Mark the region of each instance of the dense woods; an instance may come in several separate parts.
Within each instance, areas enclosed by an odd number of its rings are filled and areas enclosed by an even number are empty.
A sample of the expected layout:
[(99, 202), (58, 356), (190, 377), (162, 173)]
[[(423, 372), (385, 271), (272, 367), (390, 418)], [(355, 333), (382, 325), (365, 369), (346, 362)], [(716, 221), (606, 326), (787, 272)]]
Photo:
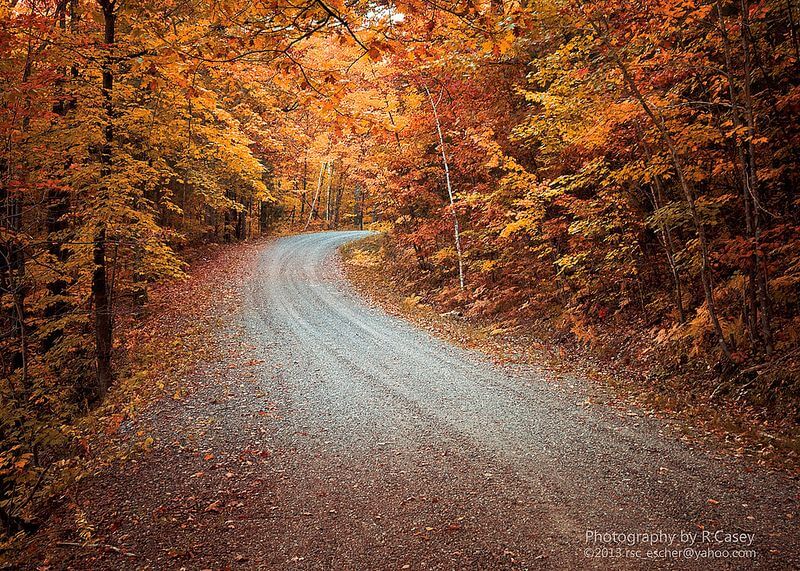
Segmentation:
[[(769, 401), (778, 393), (797, 394), (798, 208), (797, 195), (797, 31), (792, 3), (591, 3), (574, 6), (540, 5), (534, 10), (506, 7), (492, 20), (508, 33), (478, 46), (438, 40), (449, 56), (438, 55), (435, 78), (447, 141), (437, 149), (435, 135), (440, 119), (425, 101), (412, 113), (410, 139), (426, 147), (411, 149), (391, 167), (399, 187), (410, 191), (391, 204), (398, 242), (412, 246), (420, 272), (433, 279), (422, 286), (440, 291), (439, 299), (457, 298), (474, 314), (499, 313), (517, 320), (557, 312), (561, 324), (583, 342), (591, 343), (599, 326), (614, 321), (643, 320), (645, 328), (637, 330), (677, 356), (714, 369), (717, 380), (735, 378), (730, 390), (757, 383), (758, 398)], [(444, 145), (450, 155), (449, 179), (444, 183), (437, 155)], [(456, 291), (459, 250), (463, 250), (467, 290)], [(454, 210), (462, 225), (461, 246), (453, 239), (449, 213)], [(454, 208), (448, 201), (450, 178), (458, 196)], [(769, 366), (774, 374), (756, 377)]]
[[(520, 318), (553, 311), (553, 301), (575, 335), (590, 343), (595, 326), (621, 315), (643, 317), (648, 333), (729, 375), (767, 360), (795, 363), (770, 381), (773, 389), (796, 388), (797, 308), (797, 45), (796, 16), (790, 3), (591, 3), (576, 6), (542, 5), (533, 10), (506, 7), (494, 25), (509, 32), (477, 46), (458, 41), (436, 40), (449, 55), (436, 57), (435, 77), (450, 158), (450, 174), (457, 196), (455, 211), (461, 222), (467, 289), (460, 298), (473, 313), (498, 312)], [(410, 191), (390, 203), (399, 242), (413, 247), (418, 266), (446, 298), (454, 294), (457, 256), (449, 220), (450, 207), (435, 145), (436, 117), (423, 101), (412, 114), (408, 152), (391, 166), (397, 185)]]
[(305, 1), (4, 0), (0, 6), (0, 203), (0, 338), (2, 377), (0, 415), (0, 519), (11, 535), (25, 529), (33, 498), (57, 473), (49, 468), (75, 452), (70, 425), (103, 399), (115, 382), (115, 316), (147, 307), (148, 288), (160, 280), (182, 278), (182, 251), (204, 242), (241, 240), (262, 235), (278, 224), (295, 231), (369, 226), (387, 231), (392, 261), (429, 299), (461, 308), (469, 315), (499, 316), (518, 325), (546, 315), (587, 344), (609, 323), (637, 322), (636, 332), (731, 394), (756, 394), (759, 404), (796, 416), (800, 323), (800, 203), (796, 192), (800, 147), (800, 10), (792, 0), (525, 2), (490, 0), (370, 2)]

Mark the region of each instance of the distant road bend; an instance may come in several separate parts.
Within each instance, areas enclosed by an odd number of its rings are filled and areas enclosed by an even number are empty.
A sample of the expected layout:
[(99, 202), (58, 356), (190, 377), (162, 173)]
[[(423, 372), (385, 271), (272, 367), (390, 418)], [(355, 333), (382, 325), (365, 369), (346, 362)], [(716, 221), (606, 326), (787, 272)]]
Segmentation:
[(273, 563), (293, 561), (304, 568), (409, 569), (586, 568), (800, 568), (797, 525), (787, 514), (796, 513), (797, 485), (789, 479), (687, 447), (658, 421), (598, 406), (586, 406), (586, 391), (580, 382), (558, 384), (534, 367), (494, 365), (483, 355), (457, 348), (365, 303), (347, 286), (336, 263), (337, 247), (366, 235), (361, 232), (328, 232), (279, 238), (264, 247), (253, 279), (249, 281), (240, 319), (257, 354), (264, 354), (264, 388), (277, 394), (280, 412), (272, 436), (277, 470), (288, 475), (274, 490), (281, 512), (314, 515), (292, 518), (266, 531), (262, 540), (274, 555)]

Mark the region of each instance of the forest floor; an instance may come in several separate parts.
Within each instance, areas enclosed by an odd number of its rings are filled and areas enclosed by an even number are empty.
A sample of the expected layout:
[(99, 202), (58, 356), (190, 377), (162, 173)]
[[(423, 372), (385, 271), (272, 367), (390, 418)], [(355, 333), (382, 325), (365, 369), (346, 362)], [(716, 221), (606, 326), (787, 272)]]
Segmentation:
[(695, 568), (799, 568), (800, 542), (796, 530), (798, 483), (788, 475), (677, 437), (669, 422), (618, 402), (605, 387), (541, 363), (519, 362), (456, 346), (388, 313), (376, 302), (362, 297), (346, 280), (336, 249), (364, 233), (336, 232), (286, 237), (255, 244), (221, 247), (192, 266), (191, 280), (156, 294), (152, 315), (131, 329), (125, 342), (130, 369), (160, 387), (159, 398), (145, 397), (135, 412), (111, 416), (104, 442), (92, 444), (100, 461), (56, 507), (56, 512), (22, 552), (23, 567), (44, 569), (306, 569)]

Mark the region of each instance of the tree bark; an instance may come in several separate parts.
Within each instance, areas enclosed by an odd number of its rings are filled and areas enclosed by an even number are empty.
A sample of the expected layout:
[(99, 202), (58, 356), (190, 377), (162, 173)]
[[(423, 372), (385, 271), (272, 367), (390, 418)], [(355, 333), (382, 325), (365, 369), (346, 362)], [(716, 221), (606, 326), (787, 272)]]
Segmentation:
[(333, 215), (333, 228), (335, 229), (339, 227), (340, 219), (340, 214), (341, 202), (344, 190), (345, 170), (342, 170), (340, 173), (339, 185), (337, 186), (334, 200)]
[(325, 225), (327, 229), (330, 229), (331, 219), (331, 189), (333, 174), (334, 160), (328, 166), (328, 174), (326, 194), (325, 221)]
[[(670, 271), (673, 277), (676, 306), (679, 314), (679, 322), (684, 323), (686, 319), (685, 310), (683, 304), (683, 297), (682, 284), (675, 257), (675, 250), (672, 237), (672, 231), (667, 223), (661, 221), (658, 228), (659, 241), (664, 249)], [(656, 175), (653, 178), (653, 187), (650, 192), (654, 209), (657, 210), (663, 207), (665, 202), (662, 182), (660, 176)], [(643, 149), (647, 163), (652, 163), (653, 159), (653, 155), (645, 139), (645, 135), (637, 126), (637, 133)]]
[(740, 0), (741, 16), (740, 35), (743, 58), (743, 85), (742, 94), (745, 112), (745, 120), (748, 131), (748, 135), (745, 140), (746, 155), (748, 168), (747, 188), (752, 206), (752, 219), (753, 259), (756, 266), (754, 270), (756, 279), (758, 302), (759, 300), (762, 332), (767, 356), (773, 352), (773, 339), (766, 264), (764, 260), (760, 260), (760, 192), (753, 140), (756, 134), (755, 113), (752, 92), (752, 70), (749, 40), (749, 0)]
[(301, 198), (300, 203), (301, 201), (300, 217), (301, 221), (304, 217), (305, 213), (306, 198), (307, 188), (307, 153), (304, 158), (303, 167), (302, 190), (300, 198)]
[(427, 86), (424, 88), (430, 102), (433, 112), (439, 140), (441, 153), (445, 174), (445, 178), (449, 199), (454, 228), (454, 239), (457, 253), (458, 263), (459, 281), (460, 289), (463, 291), (465, 287), (461, 245), (459, 223), (454, 204), (454, 200), (450, 178), (450, 174), (440, 122), (436, 105)]
[(323, 178), (324, 172), (327, 166), (327, 163), (322, 163), (320, 166), (320, 170), (317, 184), (315, 194), (310, 207), (309, 212), (309, 216), (303, 229), (305, 231), (310, 224), (313, 217), (315, 216), (317, 203), (321, 189)]
[[(686, 320), (685, 310), (683, 304), (683, 297), (682, 284), (676, 261), (675, 262), (674, 247), (672, 237), (672, 233), (668, 225), (665, 223), (661, 225), (662, 243), (674, 282), (676, 305), (679, 315), (679, 322), (683, 324)], [(663, 192), (660, 177), (656, 176), (654, 178), (655, 191), (654, 194), (656, 208), (661, 208), (663, 205)]]
[[(107, 277), (106, 243), (107, 235), (105, 224), (101, 222), (95, 235), (93, 255), (94, 269), (92, 283), (92, 291), (94, 302), (96, 369), (96, 397), (101, 400), (107, 392), (113, 380), (111, 362), (113, 327)], [(98, 0), (104, 18), (104, 42), (108, 53), (103, 63), (102, 76), (102, 92), (106, 116), (106, 122), (104, 128), (104, 143), (100, 152), (101, 170), (101, 177), (107, 179), (111, 175), (112, 161), (112, 149), (114, 138), (114, 109), (112, 96), (114, 79), (112, 67), (111, 51), (115, 42), (116, 0)], [(105, 188), (102, 192), (107, 193), (109, 188)]]
[[(738, 133), (743, 124), (739, 111), (739, 98), (733, 75), (732, 48), (725, 23), (724, 16), (720, 0), (715, 0), (715, 9), (722, 41), (723, 53), (725, 61), (724, 73), (728, 86), (728, 91), (731, 108), (731, 118), (734, 129), (734, 146), (736, 158), (739, 164), (740, 186), (743, 208), (745, 215), (745, 229), (747, 237), (752, 240), (754, 235), (753, 216), (753, 204), (751, 190), (751, 164), (747, 158), (747, 150), (745, 142), (741, 139)], [(749, 257), (749, 266), (746, 270), (748, 275), (748, 283), (745, 287), (744, 297), (745, 303), (745, 315), (750, 341), (754, 351), (761, 337), (757, 326), (758, 314), (758, 307), (756, 299), (756, 273), (758, 269), (758, 250), (753, 243), (753, 249)]]

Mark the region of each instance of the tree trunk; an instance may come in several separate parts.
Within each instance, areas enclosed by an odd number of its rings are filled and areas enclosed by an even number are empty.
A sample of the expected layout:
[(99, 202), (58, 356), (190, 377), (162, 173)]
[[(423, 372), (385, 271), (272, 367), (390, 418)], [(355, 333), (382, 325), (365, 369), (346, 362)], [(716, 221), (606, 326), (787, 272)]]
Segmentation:
[[(679, 322), (684, 323), (686, 319), (685, 310), (683, 304), (683, 299), (682, 284), (675, 257), (675, 250), (673, 242), (671, 229), (667, 223), (661, 221), (658, 228), (657, 233), (659, 237), (659, 241), (664, 249), (669, 268), (673, 278), (676, 305), (679, 315)], [(653, 178), (653, 187), (651, 191), (652, 202), (655, 210), (661, 209), (664, 205), (664, 194), (660, 176), (656, 175)], [(647, 163), (652, 163), (653, 158), (652, 153), (645, 139), (645, 135), (641, 130), (637, 128), (637, 132), (643, 149)]]
[[(94, 301), (96, 376), (95, 396), (99, 400), (104, 397), (112, 382), (111, 354), (112, 350), (113, 327), (107, 277), (106, 243), (107, 233), (104, 222), (101, 222), (95, 235), (93, 254), (94, 269), (92, 283), (92, 293)], [(104, 44), (109, 52), (104, 61), (102, 71), (102, 92), (106, 116), (106, 123), (104, 129), (104, 143), (100, 152), (101, 170), (101, 177), (107, 179), (111, 175), (112, 161), (112, 149), (114, 138), (114, 111), (112, 95), (114, 81), (110, 51), (115, 43), (116, 4), (115, 0), (98, 0), (103, 13), (104, 25)], [(102, 192), (107, 193), (109, 189), (105, 188)]]
[[(66, 261), (68, 255), (63, 246), (63, 238), (58, 235), (69, 227), (64, 219), (69, 210), (69, 197), (66, 191), (57, 187), (48, 190), (45, 228), (47, 233), (49, 243), (48, 250), (53, 257), (61, 262)], [(50, 319), (56, 318), (64, 313), (68, 307), (67, 303), (59, 299), (66, 296), (68, 283), (66, 279), (60, 276), (50, 281), (47, 286), (50, 296), (59, 300), (48, 304), (44, 309), (44, 316)], [(67, 28), (66, 7), (70, 5), (69, 28), (72, 33), (76, 32), (77, 18), (76, 8), (77, 0), (64, 0), (58, 6), (58, 22), (62, 32), (66, 32)], [(58, 84), (61, 92), (58, 99), (53, 106), (53, 112), (63, 117), (75, 107), (76, 99), (69, 94), (64, 85), (66, 80), (60, 80)], [(42, 347), (45, 352), (53, 348), (58, 339), (63, 336), (63, 329), (59, 327), (51, 330), (42, 341)], [(77, 68), (74, 64), (71, 69), (73, 79), (77, 77)], [(59, 71), (66, 77), (66, 66)]]
[(748, 168), (747, 189), (752, 206), (752, 218), (753, 258), (758, 300), (760, 307), (761, 324), (766, 354), (771, 354), (773, 350), (773, 339), (770, 310), (770, 304), (767, 278), (766, 262), (760, 259), (760, 192), (753, 140), (756, 134), (755, 115), (751, 85), (752, 79), (752, 70), (749, 41), (749, 0), (740, 0), (741, 14), (740, 36), (743, 56), (743, 100), (745, 112), (745, 118), (748, 134), (745, 140), (746, 155)]
[(340, 218), (340, 212), (341, 202), (344, 190), (344, 170), (340, 174), (340, 180), (335, 195), (334, 206), (333, 225), (334, 229), (339, 228)]
[[(685, 310), (683, 304), (682, 284), (674, 254), (674, 249), (671, 230), (667, 224), (663, 223), (661, 227), (662, 241), (669, 267), (673, 277), (675, 290), (676, 304), (679, 314), (679, 322), (683, 324), (686, 320)], [(654, 195), (656, 208), (661, 208), (663, 205), (663, 195), (660, 177), (656, 176), (654, 178), (655, 190)]]
[(305, 213), (306, 198), (307, 190), (307, 153), (304, 158), (303, 167), (302, 190), (300, 204), (301, 202), (300, 217), (301, 221), (304, 217)]
[(311, 223), (312, 217), (315, 217), (316, 211), (316, 207), (319, 196), (321, 189), (323, 178), (324, 172), (327, 166), (327, 163), (322, 163), (320, 166), (320, 171), (319, 175), (316, 189), (315, 194), (310, 207), (308, 219), (303, 229), (305, 231)]
[[(742, 121), (739, 111), (739, 99), (733, 76), (732, 51), (720, 1), (715, 0), (715, 8), (718, 24), (722, 40), (723, 53), (725, 62), (724, 73), (728, 86), (728, 90), (731, 107), (731, 118), (734, 129), (733, 143), (737, 160), (739, 164), (740, 189), (745, 217), (745, 224), (746, 234), (749, 239), (753, 240), (753, 207), (751, 191), (751, 183), (750, 162), (746, 159), (747, 149), (745, 144), (738, 134)], [(758, 308), (756, 300), (756, 273), (758, 269), (758, 252), (754, 245), (747, 270), (748, 282), (745, 287), (744, 296), (745, 303), (744, 310), (751, 345), (754, 351), (761, 337), (758, 330)]]
[(92, 286), (92, 293), (94, 301), (95, 317), (96, 384), (95, 391), (95, 397), (100, 400), (105, 396), (112, 382), (111, 358), (113, 329), (111, 316), (109, 292), (107, 284), (106, 261), (106, 232), (104, 228), (96, 235), (93, 253), (94, 268)]
[(325, 225), (327, 229), (330, 229), (331, 217), (331, 188), (333, 176), (333, 172), (334, 162), (332, 161), (329, 165), (328, 170), (328, 174), (326, 196), (325, 219)]
[(454, 228), (454, 240), (456, 248), (458, 261), (459, 283), (461, 291), (465, 289), (462, 255), (462, 251), (458, 218), (454, 206), (454, 200), (450, 178), (449, 166), (447, 160), (441, 126), (436, 105), (427, 86), (424, 88), (432, 107), (439, 140), (441, 153), (445, 174), (445, 178), (449, 199)]

